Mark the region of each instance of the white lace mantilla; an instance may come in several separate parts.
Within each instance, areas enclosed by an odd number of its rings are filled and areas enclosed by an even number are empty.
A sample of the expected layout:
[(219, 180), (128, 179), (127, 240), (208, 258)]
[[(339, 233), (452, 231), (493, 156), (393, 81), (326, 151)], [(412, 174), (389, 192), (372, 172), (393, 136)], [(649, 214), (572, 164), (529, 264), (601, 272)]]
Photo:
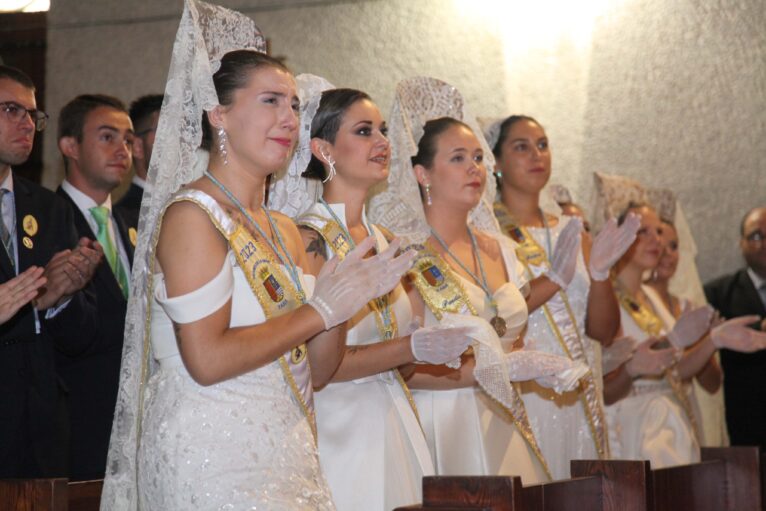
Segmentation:
[(265, 39), (253, 20), (239, 13), (217, 6), (194, 0), (186, 0), (175, 42), (147, 180), (149, 186), (143, 196), (128, 308), (120, 383), (100, 509), (107, 511), (138, 510), (137, 491), (137, 466), (136, 459), (141, 426), (144, 384), (156, 370), (148, 339), (148, 305), (152, 287), (153, 248), (156, 241), (157, 225), (162, 211), (170, 195), (183, 185), (200, 177), (207, 165), (207, 153), (199, 149), (202, 137), (201, 119), (204, 111), (209, 111), (219, 103), (212, 78), (226, 52), (241, 49), (252, 49), (265, 52)]

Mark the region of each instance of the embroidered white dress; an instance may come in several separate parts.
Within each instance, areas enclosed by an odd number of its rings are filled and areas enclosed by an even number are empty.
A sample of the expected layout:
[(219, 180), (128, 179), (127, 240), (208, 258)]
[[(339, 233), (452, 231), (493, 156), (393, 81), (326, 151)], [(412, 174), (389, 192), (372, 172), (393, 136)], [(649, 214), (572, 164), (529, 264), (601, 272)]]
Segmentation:
[[(619, 459), (645, 459), (650, 461), (652, 468), (660, 468), (697, 462), (700, 460), (700, 448), (694, 434), (692, 425), (684, 409), (665, 378), (640, 378), (635, 380), (629, 395), (616, 403), (606, 407), (607, 417), (610, 429), (610, 441), (613, 457)], [(636, 323), (624, 307), (620, 307), (623, 335), (632, 337), (641, 343), (649, 336)]]
[[(451, 390), (413, 390), (424, 430), (432, 452), (438, 475), (520, 475), (525, 485), (549, 480), (546, 473), (524, 438), (511, 419), (486, 393), (477, 387)], [(506, 322), (508, 330), (502, 340), (504, 347), (509, 346), (526, 324), (527, 314), (526, 302), (519, 290), (524, 286), (523, 269), (517, 260), (510, 240), (503, 239), (500, 243), (507, 273), (510, 280), (495, 291), (494, 296), (498, 306), (498, 313)], [(473, 282), (458, 276), (472, 304), (480, 316), (488, 320), (494, 316), (494, 311), (487, 302), (484, 291)], [(431, 326), (439, 322), (426, 307), (425, 326)]]
[[(570, 459), (598, 459), (599, 457), (591, 427), (584, 408), (579, 389), (559, 394), (534, 382), (522, 382), (522, 395), (532, 428), (554, 479), (570, 478)], [(600, 357), (600, 344), (585, 336), (585, 323), (590, 285), (590, 278), (581, 253), (578, 258), (575, 276), (567, 288), (566, 293), (577, 326), (586, 359), (584, 361), (592, 371), (603, 416), (603, 393)], [(567, 355), (548, 321), (541, 306), (529, 315), (528, 324), (524, 336), (525, 348), (563, 356)], [(528, 232), (547, 253), (549, 249), (547, 236), (545, 228), (527, 228)], [(561, 231), (569, 223), (570, 217), (561, 216), (557, 225), (550, 228), (550, 238), (551, 248), (555, 246)], [(541, 266), (531, 266), (535, 278), (546, 270)]]
[[(138, 484), (141, 509), (162, 511), (267, 509), (272, 510), (334, 510), (330, 491), (320, 470), (318, 456), (309, 424), (291, 390), (277, 360), (247, 374), (208, 386), (201, 386), (190, 377), (180, 357), (172, 325), (166, 309), (175, 317), (181, 313), (190, 321), (204, 317), (217, 310), (231, 298), (231, 327), (259, 324), (266, 320), (263, 309), (254, 295), (244, 274), (230, 250), (218, 275), (200, 289), (179, 297), (167, 298), (162, 274), (155, 275), (155, 292), (152, 302), (151, 336), (153, 352), (161, 367), (148, 382), (138, 459)], [(221, 222), (229, 219), (211, 199), (206, 203)], [(301, 275), (304, 289), (309, 295), (313, 288), (313, 277)]]
[[(338, 511), (370, 510), (389, 511), (397, 507), (421, 502), (422, 476), (434, 475), (432, 460), (422, 431), (404, 390), (391, 370), (387, 372), (347, 382), (331, 383), (314, 395), (319, 441), (320, 462), (331, 489)], [(347, 346), (359, 346), (380, 342), (380, 335), (373, 312), (366, 306), (349, 321), (346, 339)], [(391, 294), (390, 303), (400, 330), (406, 329), (412, 318), (409, 299), (400, 284)], [(336, 215), (345, 224), (345, 209), (343, 204), (330, 204)], [(315, 204), (307, 213), (330, 217), (321, 204)], [(380, 231), (372, 226), (380, 249), (387, 247), (387, 241)], [(328, 258), (333, 256), (328, 246)]]

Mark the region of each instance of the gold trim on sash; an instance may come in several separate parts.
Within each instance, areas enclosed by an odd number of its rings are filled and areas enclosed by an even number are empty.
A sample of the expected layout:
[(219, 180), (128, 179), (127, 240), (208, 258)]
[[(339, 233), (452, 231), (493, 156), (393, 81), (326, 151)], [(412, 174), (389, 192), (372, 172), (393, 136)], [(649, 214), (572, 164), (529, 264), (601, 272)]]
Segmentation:
[[(413, 245), (406, 248), (415, 250), (417, 254), (412, 268), (408, 273), (425, 303), (439, 321), (445, 312), (463, 314), (478, 315), (465, 290), (449, 266), (427, 243), (423, 245)], [(549, 479), (553, 479), (551, 472), (538, 445), (517, 386), (512, 383), (514, 405), (512, 410), (494, 399), (493, 400), (512, 421), (537, 458)]]
[[(661, 319), (656, 315), (654, 311), (635, 300), (617, 286), (614, 286), (618, 288), (617, 294), (619, 303), (628, 313), (639, 328), (651, 336), (656, 337), (660, 336), (663, 326)], [(676, 398), (680, 403), (690, 422), (695, 436), (700, 443), (703, 438), (702, 433), (693, 410), (693, 406), (685, 389), (684, 384), (676, 375), (674, 368), (665, 372), (665, 379), (669, 384)]]
[[(548, 303), (541, 305), (543, 313), (550, 328), (567, 357), (573, 360), (587, 363), (584, 343), (579, 331), (577, 320), (573, 312), (565, 290), (560, 289)], [(517, 243), (516, 255), (524, 267), (530, 281), (536, 277), (530, 266), (549, 266), (548, 257), (544, 250), (529, 233), (527, 229), (517, 224), (503, 203), (496, 202), (493, 209), (503, 231)], [(601, 459), (608, 459), (610, 455), (606, 420), (604, 410), (598, 395), (599, 393), (593, 373), (592, 372), (580, 379), (580, 400), (585, 413), (597, 453)], [(550, 307), (549, 302), (560, 307), (562, 304), (571, 326), (566, 331), (562, 331), (561, 326), (556, 321)], [(562, 303), (555, 303), (557, 299)]]
[[(336, 221), (319, 215), (315, 213), (306, 213), (296, 220), (297, 225), (312, 229), (321, 235), (332, 251), (342, 260), (351, 249), (353, 240), (348, 240), (344, 231)], [(377, 329), (381, 340), (387, 341), (398, 337), (398, 325), (395, 313), (388, 305), (389, 294), (368, 302), (368, 306), (374, 314)], [(402, 388), (416, 419), (420, 426), (420, 419), (416, 404), (409, 388), (397, 367), (392, 369), (394, 377)], [(385, 308), (389, 308), (390, 320), (385, 319)]]

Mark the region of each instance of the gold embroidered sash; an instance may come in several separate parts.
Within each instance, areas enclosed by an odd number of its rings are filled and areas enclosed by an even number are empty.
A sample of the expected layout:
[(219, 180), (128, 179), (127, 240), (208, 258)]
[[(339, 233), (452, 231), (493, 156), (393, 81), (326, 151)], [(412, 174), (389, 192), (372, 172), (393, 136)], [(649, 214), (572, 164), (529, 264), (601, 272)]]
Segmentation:
[[(353, 244), (353, 240), (347, 239), (347, 235), (343, 228), (334, 220), (312, 212), (307, 212), (296, 220), (296, 224), (313, 229), (323, 238), (330, 248), (333, 254), (337, 255), (341, 260), (345, 258)], [(368, 306), (374, 315), (379, 336), (382, 341), (387, 341), (398, 337), (398, 325), (395, 313), (389, 304), (390, 293), (368, 302)], [(397, 368), (392, 368), (392, 373), (402, 389), (417, 420), (420, 424), (419, 415), (416, 404), (410, 390), (401, 374)]]
[[(446, 262), (427, 244), (423, 245), (411, 245), (408, 249), (415, 250), (417, 254), (412, 269), (407, 273), (427, 306), (437, 320), (441, 320), (444, 313), (470, 314), (476, 316), (477, 312), (458, 279)], [(537, 458), (548, 477), (552, 478), (551, 473), (537, 442), (529, 421), (523, 401), (520, 396), (517, 388), (511, 383), (510, 388), (512, 392), (512, 405), (510, 409), (495, 399), (495, 403), (502, 408), (517, 428)]]
[[(208, 196), (189, 191), (176, 196), (168, 205), (181, 201), (193, 202), (206, 212), (214, 225), (227, 240), (252, 290), (263, 310), (267, 320), (297, 308), (305, 302), (305, 297), (275, 261), (273, 255), (243, 226), (227, 216), (216, 202)], [(307, 349), (305, 342), (279, 358), (278, 362), (295, 399), (298, 403), (310, 425), (315, 441), (317, 437), (316, 423), (313, 405), (313, 389)]]
[[(617, 286), (617, 296), (621, 306), (628, 313), (639, 328), (650, 336), (655, 337), (659, 337), (662, 333), (663, 324), (660, 318), (656, 315), (654, 311), (635, 300)], [(678, 378), (673, 369), (665, 371), (665, 378), (688, 418), (693, 430), (694, 434), (699, 443), (703, 440), (702, 432), (696, 419), (692, 404), (683, 382)]]
[[(588, 364), (585, 349), (576, 318), (570, 304), (566, 291), (562, 289), (543, 305), (542, 309), (549, 327), (567, 357), (574, 361), (579, 361)], [(530, 281), (537, 277), (532, 267), (549, 269), (548, 257), (544, 250), (529, 233), (527, 229), (518, 225), (503, 204), (499, 202), (494, 204), (494, 210), (503, 231), (517, 243), (516, 255), (524, 267)], [(580, 379), (580, 398), (591, 432), (595, 447), (600, 459), (608, 459), (610, 455), (606, 418), (593, 372), (590, 372)]]

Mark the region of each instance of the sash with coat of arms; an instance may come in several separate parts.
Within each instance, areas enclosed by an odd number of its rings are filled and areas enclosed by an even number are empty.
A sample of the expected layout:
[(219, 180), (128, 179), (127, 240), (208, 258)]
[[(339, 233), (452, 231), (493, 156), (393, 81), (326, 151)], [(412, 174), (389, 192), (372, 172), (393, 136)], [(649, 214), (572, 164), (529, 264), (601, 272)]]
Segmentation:
[[(465, 290), (448, 265), (427, 243), (410, 245), (407, 249), (414, 250), (417, 254), (411, 270), (408, 273), (424, 302), (437, 320), (441, 320), (444, 313), (453, 313), (477, 316), (477, 312), (467, 295)], [(521, 434), (540, 463), (547, 475), (551, 479), (551, 473), (540, 449), (529, 421), (523, 401), (516, 386), (511, 383), (512, 404), (510, 408), (495, 400), (494, 401), (507, 414)]]
[[(206, 212), (214, 225), (227, 240), (245, 276), (252, 291), (262, 307), (267, 320), (297, 308), (307, 299), (275, 261), (273, 254), (242, 225), (236, 222), (224, 212), (215, 200), (203, 192), (189, 189), (177, 194), (171, 203), (183, 201), (193, 202)], [(307, 419), (316, 440), (316, 423), (313, 405), (313, 390), (309, 360), (305, 342), (279, 357), (278, 362), (295, 399), (298, 403)]]

